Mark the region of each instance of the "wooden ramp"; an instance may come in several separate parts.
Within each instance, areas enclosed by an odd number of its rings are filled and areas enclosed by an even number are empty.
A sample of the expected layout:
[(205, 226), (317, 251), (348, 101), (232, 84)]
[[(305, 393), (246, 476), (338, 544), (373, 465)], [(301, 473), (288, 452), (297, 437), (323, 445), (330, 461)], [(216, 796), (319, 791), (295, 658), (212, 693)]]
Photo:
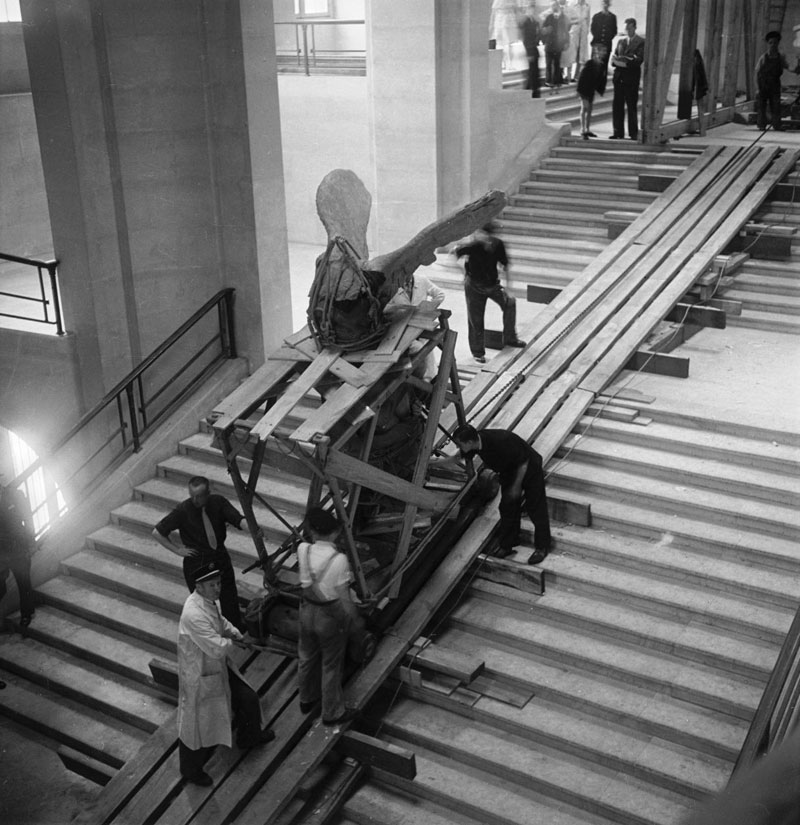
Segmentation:
[[(467, 415), (475, 425), (512, 428), (549, 460), (586, 411), (621, 370), (658, 322), (665, 318), (761, 204), (772, 188), (792, 169), (800, 153), (757, 147), (744, 150), (714, 147), (707, 150), (568, 287), (537, 318), (537, 330), (525, 350), (501, 353), (473, 380), (463, 395)], [(220, 749), (208, 767), (215, 784), (210, 790), (183, 785), (177, 776), (174, 723), (167, 722), (105, 788), (83, 822), (166, 823), (291, 823), (298, 806), (296, 796), (307, 778), (337, 744), (344, 731), (302, 718), (295, 700), (294, 666), (271, 654), (261, 654), (248, 664), (248, 674), (261, 686), (265, 709), (278, 735), (274, 743), (245, 755)], [(409, 650), (488, 541), (496, 523), (496, 500), (475, 520), (380, 643), (376, 656), (348, 681), (347, 702), (362, 709)], [(450, 430), (457, 421), (445, 409), (442, 423)]]

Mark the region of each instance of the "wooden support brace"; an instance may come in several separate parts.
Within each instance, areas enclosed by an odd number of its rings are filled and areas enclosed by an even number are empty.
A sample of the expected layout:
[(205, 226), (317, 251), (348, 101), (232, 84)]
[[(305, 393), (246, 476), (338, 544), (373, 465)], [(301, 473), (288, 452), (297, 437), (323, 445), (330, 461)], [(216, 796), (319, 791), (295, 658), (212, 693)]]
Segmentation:
[(591, 504), (584, 502), (577, 502), (549, 496), (547, 499), (549, 515), (553, 520), (565, 523), (588, 527), (591, 526)]
[(485, 664), (483, 660), (431, 644), (425, 646), (417, 644), (410, 649), (405, 660), (407, 665), (448, 675), (468, 684), (483, 671)]
[(416, 765), (414, 753), (406, 749), (353, 730), (348, 730), (339, 739), (336, 746), (337, 751), (365, 766), (378, 768), (389, 773), (408, 779), (414, 779), (416, 775)]
[(674, 174), (662, 173), (640, 173), (638, 177), (638, 191), (663, 192), (679, 177), (679, 173)]
[(166, 661), (158, 658), (152, 658), (148, 664), (154, 682), (161, 687), (177, 693), (178, 689), (178, 676), (177, 665), (173, 662)]
[(90, 757), (85, 754), (66, 746), (60, 746), (57, 750), (57, 754), (64, 766), (68, 769), (88, 780), (104, 786), (108, 783), (116, 772), (113, 768)]
[(590, 406), (586, 412), (589, 416), (628, 423), (633, 423), (639, 414), (638, 410), (630, 408), (616, 406), (610, 404), (598, 404)]
[(470, 689), (486, 697), (520, 708), (524, 707), (534, 696), (534, 692), (527, 689), (506, 684), (489, 675), (481, 674), (470, 685)]
[(322, 798), (308, 815), (303, 818), (303, 825), (326, 825), (338, 819), (337, 815), (341, 807), (355, 790), (364, 773), (364, 767), (354, 759), (346, 758), (335, 774)]
[(648, 373), (683, 378), (687, 378), (689, 374), (689, 359), (664, 353), (653, 352), (645, 350), (639, 350), (630, 358), (623, 368)]
[(482, 579), (504, 585), (520, 590), (540, 595), (545, 592), (545, 571), (537, 566), (524, 565), (486, 555), (480, 555), (474, 564), (470, 574)]
[(502, 331), (487, 329), (485, 329), (484, 336), (484, 344), (487, 349), (502, 350), (504, 346)]
[(724, 250), (727, 255), (733, 252), (747, 252), (753, 258), (757, 258), (773, 260), (788, 260), (792, 253), (792, 245), (796, 231), (796, 227), (781, 227), (755, 223), (748, 223), (741, 232), (736, 235)]
[(712, 327), (716, 329), (726, 329), (726, 315), (723, 310), (708, 306), (701, 306), (684, 303), (679, 303), (666, 317), (665, 321), (686, 323), (703, 327)]
[(558, 288), (542, 286), (531, 284), (527, 284), (527, 301), (532, 303), (549, 304), (559, 295), (562, 290)]

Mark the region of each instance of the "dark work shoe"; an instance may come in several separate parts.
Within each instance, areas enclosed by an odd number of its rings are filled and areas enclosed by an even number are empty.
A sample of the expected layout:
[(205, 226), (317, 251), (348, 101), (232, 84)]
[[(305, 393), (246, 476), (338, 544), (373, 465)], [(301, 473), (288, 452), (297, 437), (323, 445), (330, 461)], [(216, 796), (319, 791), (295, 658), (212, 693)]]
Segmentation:
[(514, 551), (513, 547), (508, 547), (506, 548), (502, 547), (498, 547), (494, 554), (495, 557), (502, 559), (507, 557), (513, 555), (515, 551)]
[(609, 138), (609, 139), (613, 139), (620, 140), (624, 139), (624, 135), (612, 134)]
[(474, 361), (475, 361), (482, 364), (486, 363), (486, 357), (484, 356), (473, 356)]
[(213, 785), (213, 780), (205, 771), (200, 771), (199, 773), (189, 776), (183, 778), (188, 782), (199, 786), (208, 787)]
[(535, 550), (528, 559), (527, 563), (530, 565), (536, 565), (541, 563), (548, 555), (547, 551), (543, 550)]
[(511, 341), (505, 342), (505, 346), (517, 348), (522, 348), (526, 346), (526, 342), (518, 338)]
[(323, 719), (323, 724), (330, 726), (341, 725), (349, 722), (356, 718), (358, 711), (354, 708), (347, 708), (343, 714), (336, 718), (331, 720)]
[(23, 628), (27, 628), (30, 624), (34, 616), (34, 613), (30, 613), (32, 614), (22, 616), (19, 620), (19, 625)]
[(243, 750), (247, 750), (267, 743), (275, 739), (275, 732), (270, 729), (264, 729), (255, 740), (247, 739), (243, 740), (237, 739), (237, 747)]
[(313, 713), (314, 715), (318, 715), (320, 708), (320, 701), (310, 702), (302, 702), (302, 700), (299, 704), (301, 713), (305, 715), (308, 714)]
[(588, 131), (584, 133), (587, 138), (596, 138), (597, 136), (596, 134), (590, 131)]

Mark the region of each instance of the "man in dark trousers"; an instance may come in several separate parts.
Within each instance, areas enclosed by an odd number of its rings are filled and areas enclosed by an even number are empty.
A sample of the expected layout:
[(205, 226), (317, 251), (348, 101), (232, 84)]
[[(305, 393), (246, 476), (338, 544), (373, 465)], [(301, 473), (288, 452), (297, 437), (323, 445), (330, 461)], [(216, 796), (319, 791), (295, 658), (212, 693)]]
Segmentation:
[[(781, 76), (784, 69), (788, 69), (788, 64), (785, 56), (778, 48), (781, 36), (779, 31), (769, 31), (765, 38), (768, 46), (767, 51), (762, 54), (756, 64), (757, 106), (757, 125), (759, 130), (764, 131), (767, 126), (767, 108), (769, 107), (771, 119), (771, 124), (774, 130), (782, 131), (781, 118)], [(800, 61), (793, 71), (800, 72)]]
[[(189, 498), (183, 501), (155, 526), (152, 535), (162, 546), (183, 558), (183, 572), (188, 589), (193, 592), (197, 570), (213, 562), (221, 574), (220, 604), (222, 615), (238, 629), (244, 631), (232, 562), (225, 546), (228, 524), (240, 529), (243, 517), (223, 496), (210, 493), (209, 480), (204, 477), (197, 476), (190, 479), (188, 486)], [(178, 529), (182, 547), (172, 542), (169, 534)]]
[(644, 39), (636, 33), (636, 19), (629, 18), (625, 20), (626, 36), (618, 42), (612, 61), (614, 67), (613, 84), (614, 92), (612, 112), (613, 130), (612, 138), (624, 139), (625, 110), (627, 109), (628, 136), (633, 140), (638, 139), (638, 100), (641, 71), (644, 55)]
[(602, 5), (602, 9), (593, 16), (591, 20), (590, 29), (592, 39), (591, 46), (595, 46), (601, 44), (605, 47), (605, 58), (604, 65), (607, 71), (609, 57), (611, 56), (613, 41), (617, 34), (617, 17), (609, 9), (612, 0), (603, 0)]
[(541, 29), (539, 21), (536, 15), (536, 7), (534, 2), (529, 2), (526, 14), (520, 16), (518, 20), (521, 38), (525, 49), (529, 65), (526, 85), (526, 89), (531, 91), (533, 99), (540, 97), (539, 48), (538, 48), (541, 37)]
[(465, 293), (468, 317), (468, 340), (471, 353), (477, 362), (485, 364), (484, 321), (486, 302), (489, 298), (500, 306), (503, 314), (503, 340), (505, 346), (524, 347), (525, 343), (516, 336), (516, 301), (499, 282), (498, 265), (502, 267), (508, 276), (508, 259), (504, 243), (494, 235), (494, 225), (490, 223), (473, 234), (469, 242), (455, 248), (456, 258), (466, 256)]
[(452, 438), (464, 458), (480, 457), (485, 467), (498, 473), (501, 489), (499, 541), (498, 556), (502, 558), (512, 554), (513, 548), (518, 542), (523, 503), (534, 526), (534, 553), (528, 558), (528, 564), (538, 564), (546, 558), (552, 543), (542, 461), (541, 456), (520, 437), (509, 431), (498, 429), (487, 429), (477, 430), (470, 425), (461, 425), (454, 432)]
[(34, 615), (35, 608), (33, 591), (31, 583), (31, 554), (35, 548), (35, 541), (32, 516), (26, 496), (19, 490), (9, 485), (0, 484), (0, 600), (6, 595), (6, 580), (10, 572), (14, 575), (19, 592), (20, 626), (24, 628), (29, 625)]

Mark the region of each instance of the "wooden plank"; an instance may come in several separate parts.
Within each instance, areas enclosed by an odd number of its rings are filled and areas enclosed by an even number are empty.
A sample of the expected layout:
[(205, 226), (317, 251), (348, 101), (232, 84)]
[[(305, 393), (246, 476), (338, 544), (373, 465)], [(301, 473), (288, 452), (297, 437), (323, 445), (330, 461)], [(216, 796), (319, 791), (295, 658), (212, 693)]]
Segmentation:
[(642, 313), (604, 358), (581, 383), (581, 388), (600, 393), (613, 378), (620, 367), (638, 347), (654, 323), (653, 318), (656, 313), (666, 314), (692, 284), (708, 267), (720, 248), (724, 248), (740, 228), (765, 200), (771, 189), (795, 164), (800, 156), (800, 150), (787, 150), (781, 155), (743, 197), (738, 190), (733, 193), (738, 199), (737, 206), (698, 251), (669, 286), (651, 304), (646, 313)]
[(701, 306), (683, 303), (679, 303), (667, 315), (665, 320), (675, 322), (694, 324), (703, 327), (712, 327), (716, 329), (726, 329), (726, 314), (722, 309), (706, 306)]
[(726, 315), (739, 316), (742, 314), (742, 302), (728, 299), (713, 298), (708, 301), (708, 305), (726, 312)]
[(485, 329), (484, 334), (484, 344), (486, 349), (501, 350), (504, 348), (503, 337), (502, 331), (490, 329)]
[(483, 660), (430, 643), (426, 645), (415, 645), (410, 648), (405, 661), (407, 665), (433, 671), (454, 677), (468, 684), (484, 670), (485, 664)]
[(270, 389), (287, 378), (295, 368), (295, 364), (290, 362), (274, 362), (268, 361), (260, 367), (231, 393), (215, 405), (210, 417), (216, 417), (213, 423), (216, 430), (222, 431), (233, 425), (236, 419), (246, 418), (260, 405)]
[(339, 811), (357, 787), (365, 773), (363, 765), (348, 757), (337, 769), (328, 789), (324, 793), (323, 797), (315, 804), (314, 808), (302, 821), (302, 825), (326, 825), (333, 822)]
[(358, 459), (336, 450), (330, 450), (324, 471), (345, 481), (356, 483), (400, 501), (414, 504), (423, 509), (441, 512), (446, 509), (452, 499), (449, 494), (427, 490), (423, 487), (415, 485)]
[[(397, 667), (409, 647), (467, 570), (495, 526), (498, 498), (485, 510), (491, 512), (491, 517), (481, 514), (470, 525), (447, 557), (429, 577), (413, 601), (395, 624), (392, 634), (384, 637), (375, 656), (347, 684), (345, 693), (348, 705), (362, 708), (378, 689), (388, 674)], [(303, 775), (321, 760), (334, 745), (340, 734), (340, 729), (316, 725), (301, 742), (288, 759), (284, 759), (271, 778), (251, 800), (239, 825), (272, 825), (293, 796)], [(216, 821), (228, 821), (224, 816)]]
[(671, 354), (645, 350), (639, 350), (632, 355), (622, 368), (641, 372), (683, 378), (689, 378), (689, 359)]
[(267, 412), (250, 430), (250, 439), (263, 440), (270, 436), (282, 421), (314, 386), (328, 371), (331, 366), (339, 357), (338, 351), (326, 349), (299, 375), (287, 387), (271, 408)]
[(561, 293), (561, 288), (548, 287), (531, 284), (527, 284), (527, 301), (530, 302), (544, 304), (549, 304)]
[(642, 392), (633, 388), (623, 387), (616, 389), (612, 387), (607, 395), (599, 395), (597, 401), (616, 400), (632, 401), (641, 404), (651, 404), (656, 401), (656, 397)]
[[(651, 173), (639, 173), (637, 187), (639, 191), (660, 192), (664, 192), (679, 176), (679, 174), (673, 174)], [(607, 221), (616, 219), (618, 223), (623, 219), (613, 212), (605, 212), (604, 217)]]
[(593, 417), (600, 418), (628, 423), (632, 423), (639, 414), (637, 409), (615, 406), (611, 404), (604, 403), (602, 404), (594, 404), (589, 407), (587, 411), (588, 415)]
[(540, 595), (545, 592), (545, 572), (541, 567), (525, 565), (486, 555), (480, 555), (472, 572), (478, 578), (511, 587), (515, 589)]
[(678, 99), (678, 119), (685, 120), (691, 117), (694, 98), (693, 82), (694, 74), (694, 52), (697, 46), (697, 41), (700, 0), (687, 0), (685, 9), (682, 36)]
[(158, 685), (174, 692), (178, 692), (178, 678), (177, 663), (164, 660), (158, 658), (154, 658), (149, 661), (148, 665), (153, 679)]
[(744, 6), (742, 0), (737, 0), (733, 3), (725, 4), (727, 9), (725, 38), (726, 46), (725, 66), (722, 85), (722, 92), (719, 96), (723, 106), (731, 106), (735, 104), (743, 36)]
[(482, 674), (469, 685), (471, 689), (488, 698), (511, 705), (517, 708), (522, 708), (535, 696), (534, 692), (530, 689), (508, 684), (491, 675)]
[(416, 766), (415, 755), (412, 751), (353, 730), (348, 730), (339, 739), (336, 746), (337, 751), (355, 760), (362, 765), (370, 767), (377, 767), (389, 773), (409, 779), (413, 779), (416, 775)]
[(591, 505), (586, 502), (579, 502), (568, 500), (559, 497), (547, 496), (549, 517), (558, 522), (587, 527), (591, 526)]
[(570, 433), (581, 418), (594, 398), (594, 394), (583, 390), (574, 389), (569, 395), (547, 425), (537, 435), (534, 442), (534, 448), (542, 455), (545, 466), (552, 457), (568, 433)]

